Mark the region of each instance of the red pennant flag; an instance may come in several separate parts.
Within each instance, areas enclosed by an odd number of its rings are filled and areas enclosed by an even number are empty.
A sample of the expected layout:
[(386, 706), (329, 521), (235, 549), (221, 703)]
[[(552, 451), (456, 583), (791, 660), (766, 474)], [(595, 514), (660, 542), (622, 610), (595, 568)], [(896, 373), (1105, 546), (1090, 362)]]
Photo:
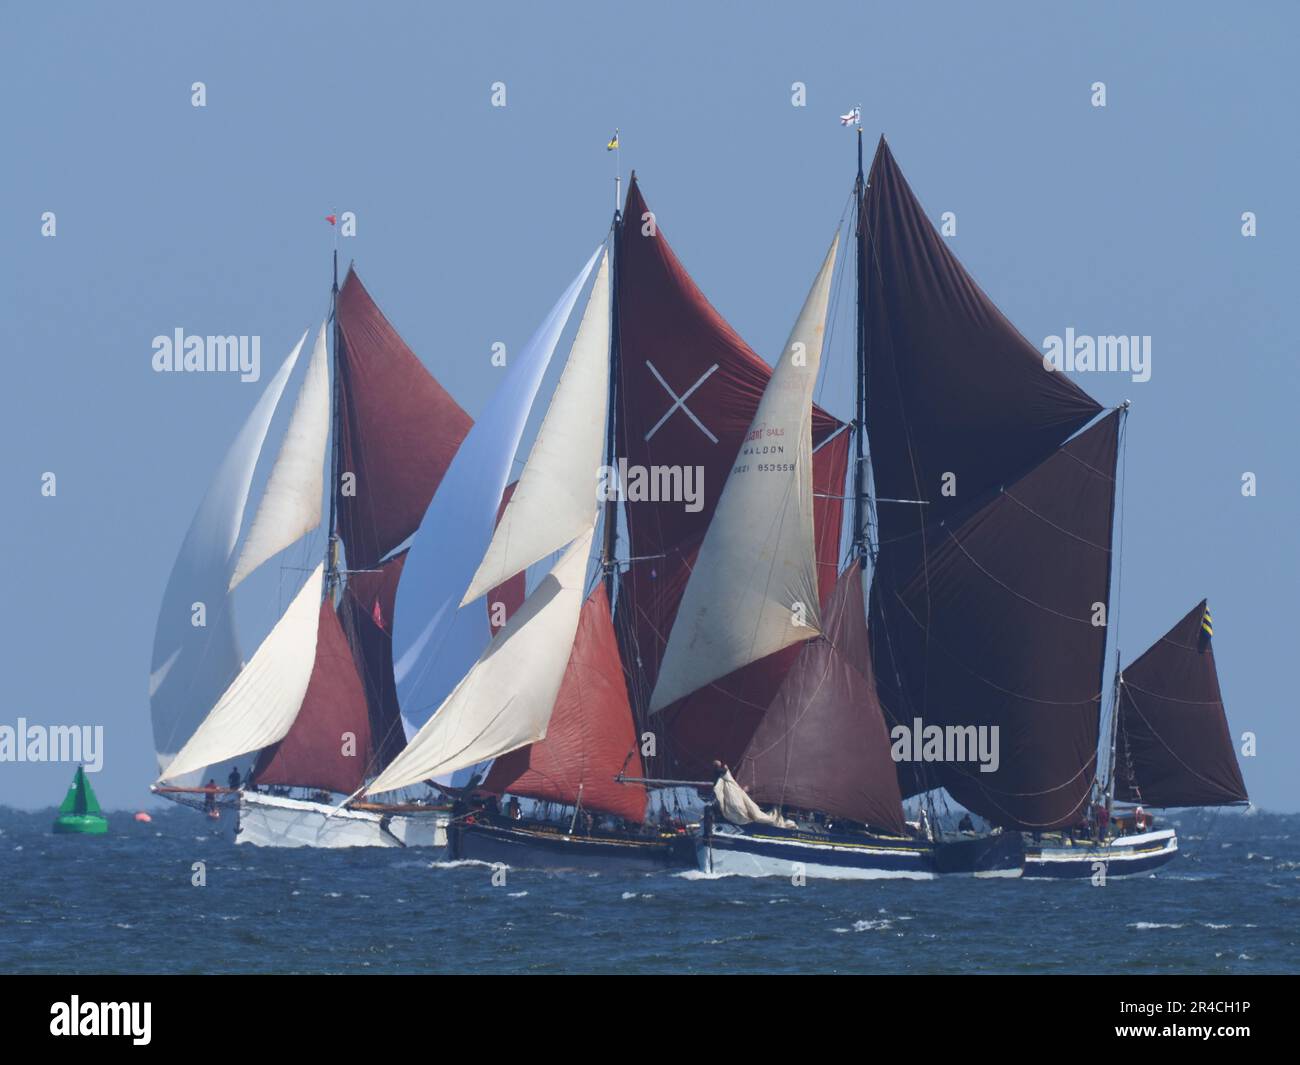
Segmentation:
[(324, 217), (332, 226), (336, 224), (336, 215), (330, 214)]

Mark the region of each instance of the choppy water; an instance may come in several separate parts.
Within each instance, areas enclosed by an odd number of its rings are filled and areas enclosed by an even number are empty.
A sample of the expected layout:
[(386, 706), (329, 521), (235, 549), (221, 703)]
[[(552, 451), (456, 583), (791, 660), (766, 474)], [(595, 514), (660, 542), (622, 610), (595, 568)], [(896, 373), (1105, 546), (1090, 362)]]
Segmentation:
[[(53, 810), (36, 814), (0, 809), (0, 972), (1196, 972), (1259, 973), (1300, 972), (1300, 815), (1197, 813), (1177, 818), (1183, 855), (1156, 875), (1095, 888), (1086, 882), (971, 881), (790, 882), (661, 874), (639, 876), (557, 875), (511, 871), (503, 887), (493, 887), (486, 866), (436, 864), (426, 851), (264, 851), (209, 834), (207, 821), (185, 809), (159, 813), (149, 825), (134, 823), (129, 814), (111, 815), (111, 835), (102, 838), (52, 836)], [(193, 862), (205, 862), (207, 886), (192, 886)]]

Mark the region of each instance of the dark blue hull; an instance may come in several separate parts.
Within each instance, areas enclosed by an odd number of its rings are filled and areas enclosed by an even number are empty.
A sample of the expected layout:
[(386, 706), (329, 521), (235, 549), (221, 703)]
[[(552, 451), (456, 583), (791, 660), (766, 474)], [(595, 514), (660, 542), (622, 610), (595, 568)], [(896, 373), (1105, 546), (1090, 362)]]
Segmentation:
[(933, 847), (928, 841), (862, 834), (825, 834), (750, 825), (743, 828), (732, 826), (719, 827), (699, 842), (699, 865), (703, 872), (720, 875), (769, 876), (787, 877), (799, 875), (832, 879), (912, 878), (929, 879), (935, 875), (932, 860)]
[(607, 834), (596, 836), (570, 835), (553, 826), (529, 822), (507, 824), (479, 822), (469, 824), (459, 823), (450, 830), (450, 854), (453, 859), (501, 863), (516, 869), (619, 873), (692, 868), (695, 863), (693, 839), (688, 836), (650, 836)]

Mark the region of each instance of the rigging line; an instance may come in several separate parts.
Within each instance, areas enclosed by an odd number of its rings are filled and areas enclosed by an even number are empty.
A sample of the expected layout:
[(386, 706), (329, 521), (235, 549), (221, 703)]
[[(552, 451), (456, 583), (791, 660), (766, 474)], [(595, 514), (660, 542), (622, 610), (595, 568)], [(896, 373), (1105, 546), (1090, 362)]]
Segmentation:
[(1095, 543), (1052, 521), (1016, 497), (1009, 491), (1003, 489), (1002, 496), (1011, 500), (1028, 513), (1065, 535), (1089, 547), (1108, 553), (1112, 550), (1110, 546)]
[(1188, 773), (1199, 781), (1219, 791), (1224, 790), (1221, 785), (1200, 774), (1180, 758), (1176, 752), (1169, 746), (1147, 719), (1130, 695), (1129, 701), (1134, 710), (1150, 731), (1152, 735), (1165, 749)]
[(987, 783), (977, 783), (983, 778), (972, 775), (979, 770), (969, 769), (957, 763), (946, 763), (953, 772), (966, 779), (967, 783), (974, 783), (977, 788), (988, 797), (994, 795), (1006, 798), (1016, 799), (1037, 798), (1054, 794), (1070, 786), (1088, 771), (1095, 761), (1096, 757), (1095, 753), (1080, 769), (1060, 785), (1036, 791), (1013, 791), (994, 788)]
[(995, 576), (978, 562), (953, 534), (949, 530), (949, 536), (954, 546), (984, 575), (1017, 598), (1030, 605), (1068, 621), (1093, 627), (1091, 618), (1074, 618), (1035, 601), (1017, 591)]
[[(1099, 705), (1103, 692), (1099, 690), (1085, 699), (1078, 699), (1065, 701), (1036, 698), (999, 685), (977, 672), (951, 651), (942, 643), (936, 640), (935, 645), (952, 661), (961, 666), (971, 675), (993, 689), (1026, 702), (1044, 705), (1078, 707), (1095, 702)], [(922, 624), (911, 611), (899, 593), (895, 592), (895, 596), (904, 612), (919, 628)]]

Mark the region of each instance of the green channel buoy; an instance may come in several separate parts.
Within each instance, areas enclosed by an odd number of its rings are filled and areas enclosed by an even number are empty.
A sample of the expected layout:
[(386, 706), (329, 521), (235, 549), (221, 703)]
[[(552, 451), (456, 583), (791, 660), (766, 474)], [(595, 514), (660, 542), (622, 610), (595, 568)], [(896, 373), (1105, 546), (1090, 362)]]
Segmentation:
[(57, 834), (76, 834), (99, 835), (108, 833), (108, 822), (101, 809), (83, 767), (79, 766), (53, 825), (53, 832)]

